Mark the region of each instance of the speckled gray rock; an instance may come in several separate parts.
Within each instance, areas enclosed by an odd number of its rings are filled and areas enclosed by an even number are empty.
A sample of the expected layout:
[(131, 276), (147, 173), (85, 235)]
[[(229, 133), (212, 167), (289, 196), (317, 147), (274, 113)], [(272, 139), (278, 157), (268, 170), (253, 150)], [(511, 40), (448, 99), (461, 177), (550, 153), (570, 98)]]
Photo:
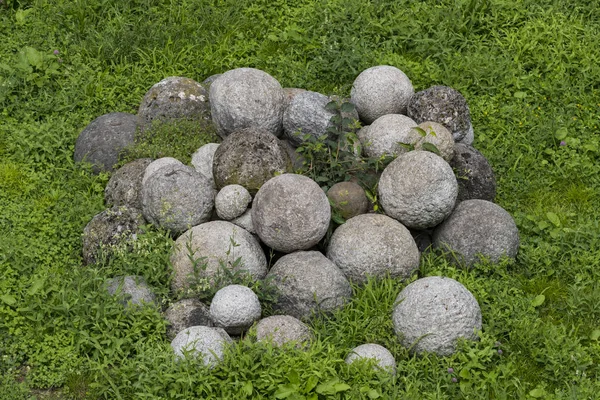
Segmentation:
[(318, 243), (325, 235), (329, 226), (331, 215), (330, 205), (326, 195), (316, 182), (305, 176), (293, 174), (283, 174), (271, 179), (264, 184), (255, 196), (252, 207), (252, 219), (255, 230), (262, 242), (275, 250), (288, 253), (298, 250), (308, 249)]
[(306, 91), (306, 89), (298, 88), (283, 88), (283, 89), (285, 96), (285, 107), (287, 108), (293, 98), (298, 94)]
[(423, 150), (426, 143), (432, 144), (436, 147), (440, 154), (439, 154), (446, 162), (450, 162), (454, 154), (455, 142), (450, 131), (442, 125), (436, 122), (426, 121), (417, 126), (425, 132), (425, 136), (423, 136), (416, 142), (415, 147), (416, 150)]
[(97, 174), (104, 171), (113, 171), (113, 166), (119, 162), (119, 153), (129, 146), (133, 145), (134, 141), (137, 124), (137, 119), (135, 115), (126, 113), (116, 112), (100, 116), (87, 125), (77, 138), (75, 146), (74, 157), (74, 162), (87, 162), (93, 164), (92, 171)]
[(174, 158), (170, 157), (164, 157), (153, 161), (147, 166), (144, 172), (142, 180), (142, 187), (144, 186), (149, 177), (161, 168), (167, 165), (179, 165), (183, 166), (184, 164), (180, 161)]
[(211, 327), (214, 325), (210, 315), (209, 307), (204, 304), (197, 299), (190, 298), (181, 300), (171, 305), (164, 313), (165, 318), (168, 322), (167, 335), (170, 340), (173, 340), (180, 331), (193, 326), (207, 326)]
[(202, 84), (205, 88), (209, 88), (212, 83), (223, 74), (214, 74), (210, 76), (203, 81), (202, 80)]
[(283, 146), (288, 154), (292, 163), (293, 172), (300, 169), (304, 166), (305, 158), (304, 156), (296, 151), (297, 149), (292, 143), (287, 140), (280, 140), (280, 142)]
[(242, 215), (230, 221), (232, 223), (236, 225), (241, 227), (247, 231), (252, 234), (255, 234), (256, 232), (253, 225), (252, 218), (252, 213), (251, 209), (247, 209)]
[(434, 86), (416, 93), (411, 98), (407, 107), (407, 115), (413, 119), (418, 123), (429, 121), (437, 122), (448, 128), (451, 132), (455, 141), (460, 141), (465, 137), (472, 128), (469, 107), (464, 97), (456, 90), (452, 88), (444, 86)]
[[(248, 232), (238, 226), (226, 221), (212, 221), (194, 227), (187, 231), (176, 240), (174, 251), (170, 257), (174, 272), (172, 283), (173, 292), (189, 288), (191, 284), (202, 284), (204, 280), (208, 284), (213, 285), (221, 273), (221, 262), (227, 269), (238, 271), (245, 271), (255, 279), (263, 279), (267, 273), (267, 261), (264, 253), (258, 241)], [(188, 247), (193, 250), (192, 259), (197, 260), (204, 259), (199, 265), (206, 264), (205, 268), (199, 268), (195, 277), (194, 267), (190, 259)], [(241, 256), (241, 264), (233, 266), (234, 261)], [(231, 239), (238, 245), (232, 246)]]
[(135, 160), (126, 164), (117, 170), (111, 177), (105, 188), (105, 202), (108, 207), (117, 206), (126, 206), (141, 209), (142, 205), (141, 193), (142, 181), (146, 168), (153, 160), (147, 158)]
[(503, 255), (515, 259), (519, 246), (519, 234), (517, 226), (510, 214), (501, 207), (489, 201), (475, 199), (464, 201), (458, 204), (448, 219), (435, 229), (433, 236), (434, 247), (451, 251), (455, 254), (448, 254), (449, 258), (467, 266), (471, 266), (478, 261), (478, 254), (488, 258), (493, 262), (497, 262)]
[(388, 349), (378, 344), (369, 343), (358, 346), (351, 350), (345, 361), (348, 365), (358, 360), (365, 359), (374, 359), (376, 362), (375, 368), (379, 368), (383, 370), (386, 370), (394, 375), (396, 374), (396, 362), (394, 357)]
[(110, 295), (116, 295), (120, 296), (122, 304), (126, 307), (137, 306), (141, 306), (145, 304), (149, 304), (156, 305), (156, 296), (148, 285), (143, 277), (139, 276), (121, 276), (107, 280), (107, 290)]
[(215, 198), (215, 207), (218, 217), (224, 220), (231, 220), (242, 215), (247, 209), (252, 200), (252, 197), (248, 191), (243, 186), (234, 184), (225, 186), (219, 191)]
[(298, 319), (288, 315), (275, 315), (260, 320), (256, 326), (256, 337), (258, 342), (269, 342), (275, 347), (280, 347), (290, 343), (295, 343), (298, 348), (302, 347), (312, 340), (313, 336), (309, 327)]
[(251, 68), (238, 68), (224, 73), (210, 85), (210, 99), (213, 121), (217, 129), (218, 134), (223, 138), (240, 129), (257, 128), (278, 136), (282, 133), (282, 121), (285, 104), (285, 94), (279, 82), (264, 71)]
[(451, 167), (440, 157), (430, 152), (424, 151), (411, 151), (400, 156), (389, 164), (384, 170), (380, 179), (378, 189), (380, 203), (386, 214), (399, 221), (408, 228), (419, 229), (424, 229), (436, 226), (441, 222), (451, 213), (455, 203), (458, 191), (458, 185)]
[(218, 328), (214, 328), (203, 326), (193, 326), (178, 333), (171, 343), (171, 346), (175, 354), (178, 359), (184, 358), (186, 354), (196, 357), (202, 357), (203, 364), (212, 368), (223, 359), (226, 348), (231, 341), (225, 332), (219, 332)]
[(474, 141), (474, 130), (472, 126), (471, 125), (466, 135), (461, 139), (455, 142), (457, 143), (461, 143), (467, 145), (472, 145)]
[(417, 126), (417, 123), (408, 117), (400, 114), (387, 114), (377, 119), (370, 125), (368, 129), (361, 129), (360, 138), (362, 145), (364, 154), (368, 157), (378, 158), (382, 156), (389, 156), (394, 157), (410, 151), (399, 143), (413, 146), (420, 140), (421, 136), (413, 128)]
[(84, 264), (87, 265), (97, 262), (101, 253), (105, 257), (110, 257), (113, 252), (118, 251), (128, 251), (132, 246), (137, 234), (141, 232), (141, 227), (145, 222), (140, 210), (124, 206), (116, 206), (98, 214), (88, 223), (84, 229), (82, 237), (83, 245), (82, 251)]
[(189, 166), (170, 164), (159, 169), (148, 178), (142, 188), (143, 214), (147, 221), (170, 231), (176, 235), (194, 226), (210, 220), (214, 205), (214, 191), (209, 181)]
[(212, 186), (216, 189), (213, 173), (213, 165), (214, 155), (220, 144), (214, 143), (209, 143), (200, 147), (192, 156), (191, 162), (192, 166), (196, 169), (196, 171), (204, 176), (210, 181)]
[(333, 208), (337, 210), (344, 219), (349, 219), (361, 214), (364, 214), (368, 212), (370, 204), (363, 188), (357, 183), (348, 181), (334, 184), (327, 192), (327, 196), (331, 203)]
[(210, 309), (211, 317), (217, 327), (222, 327), (229, 335), (239, 335), (246, 331), (252, 324), (260, 319), (262, 310), (258, 297), (250, 288), (240, 285), (230, 285), (218, 290), (211, 302)]
[(327, 257), (337, 265), (349, 280), (361, 284), (366, 283), (368, 276), (382, 278), (389, 274), (393, 278), (408, 278), (419, 266), (420, 255), (416, 244), (408, 229), (397, 221), (387, 216), (379, 214), (363, 214), (350, 219), (334, 231), (327, 249)]
[(392, 317), (395, 332), (399, 337), (402, 345), (417, 353), (432, 352), (442, 356), (447, 356), (455, 352), (457, 339), (462, 338), (470, 340), (477, 340), (476, 332), (482, 330), (482, 316), (478, 302), (471, 293), (462, 284), (450, 278), (433, 276), (420, 279), (406, 286), (397, 297)]
[(331, 101), (328, 97), (320, 93), (309, 91), (305, 91), (295, 95), (285, 110), (283, 117), (284, 137), (297, 147), (304, 142), (303, 136), (308, 134), (315, 138), (325, 134), (331, 119), (335, 113), (324, 108)]
[(299, 319), (309, 318), (313, 312), (320, 312), (330, 313), (341, 308), (352, 297), (352, 290), (350, 285), (341, 270), (321, 253), (317, 251), (299, 251), (284, 256), (277, 261), (267, 275), (267, 279), (273, 279), (274, 284), (278, 287), (279, 293), (274, 309), (279, 313), (293, 316)]
[(490, 164), (484, 155), (471, 146), (459, 143), (455, 144), (455, 154), (449, 164), (456, 170), (459, 189), (457, 201), (462, 201), (472, 199), (478, 199), (494, 201), (496, 193), (496, 182), (494, 174)]
[(251, 194), (255, 194), (264, 183), (276, 175), (291, 171), (292, 167), (291, 161), (284, 147), (276, 137), (264, 130), (255, 128), (236, 131), (225, 138), (214, 154), (213, 165), (213, 174), (217, 188), (221, 188), (227, 185), (238, 184), (246, 188)]

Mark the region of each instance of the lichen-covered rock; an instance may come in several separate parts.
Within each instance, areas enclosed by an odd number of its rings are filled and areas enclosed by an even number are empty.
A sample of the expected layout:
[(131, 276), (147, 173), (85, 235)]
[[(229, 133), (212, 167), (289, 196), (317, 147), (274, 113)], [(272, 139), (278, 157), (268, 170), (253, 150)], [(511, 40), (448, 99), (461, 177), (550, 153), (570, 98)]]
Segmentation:
[(414, 146), (422, 137), (413, 128), (417, 126), (417, 123), (408, 117), (400, 114), (388, 114), (382, 116), (376, 120), (366, 129), (362, 128), (359, 135), (365, 155), (374, 158), (379, 158), (382, 156), (395, 157), (401, 154), (408, 152), (408, 148), (402, 145)]
[(82, 131), (78, 137), (75, 145), (74, 158), (74, 162), (88, 162), (93, 164), (92, 171), (97, 174), (104, 171), (113, 171), (113, 166), (119, 162), (119, 154), (126, 148), (134, 143), (137, 124), (136, 116), (128, 113), (115, 112), (100, 116), (94, 120)]
[(316, 182), (305, 176), (293, 174), (283, 174), (271, 179), (264, 184), (255, 196), (252, 207), (252, 219), (254, 227), (262, 242), (275, 250), (288, 253), (298, 250), (306, 250), (318, 243), (325, 235), (329, 226), (331, 215), (330, 205), (326, 195)]
[(313, 337), (310, 328), (298, 319), (288, 315), (275, 315), (260, 320), (256, 326), (256, 337), (258, 342), (269, 342), (275, 347), (281, 347), (287, 344), (292, 343), (296, 344), (296, 347), (301, 347), (308, 343)]
[(209, 143), (200, 147), (192, 156), (191, 163), (197, 172), (203, 175), (210, 181), (212, 186), (216, 189), (216, 185), (214, 180), (213, 171), (213, 167), (214, 155), (220, 144), (214, 143)]
[(444, 86), (434, 86), (416, 93), (411, 98), (407, 107), (407, 115), (418, 123), (429, 121), (440, 123), (450, 130), (455, 141), (461, 141), (472, 129), (469, 107), (465, 99), (460, 92), (452, 88)]
[(348, 281), (342, 272), (337, 266), (318, 251), (298, 251), (284, 256), (277, 261), (267, 275), (267, 279), (273, 279), (274, 284), (278, 287), (279, 292), (277, 300), (274, 305), (274, 309), (279, 313), (293, 316), (299, 319), (309, 318), (313, 312), (320, 312), (330, 313), (341, 308), (352, 297), (352, 290)]
[(213, 165), (213, 174), (217, 188), (221, 188), (227, 185), (236, 184), (243, 186), (252, 194), (256, 193), (264, 183), (276, 175), (291, 171), (292, 167), (288, 154), (279, 139), (263, 129), (252, 128), (236, 131), (225, 138), (214, 154)]
[(202, 326), (193, 326), (178, 333), (171, 343), (171, 346), (175, 354), (178, 359), (184, 358), (186, 354), (195, 357), (201, 357), (205, 366), (214, 367), (217, 363), (223, 359), (226, 348), (232, 341), (221, 329)]
[(197, 299), (191, 298), (187, 298), (179, 301), (171, 305), (165, 312), (165, 318), (168, 322), (167, 335), (170, 340), (173, 340), (180, 331), (193, 326), (206, 326), (211, 327), (214, 325), (210, 315), (209, 307), (204, 304)]
[(454, 154), (455, 142), (450, 131), (442, 125), (435, 122), (427, 121), (418, 125), (418, 128), (422, 129), (425, 133), (415, 144), (415, 150), (427, 150), (426, 143), (433, 145), (439, 151), (439, 155), (447, 162), (450, 162)]
[(350, 281), (362, 284), (366, 283), (368, 277), (383, 278), (388, 274), (393, 278), (407, 278), (418, 268), (420, 257), (419, 251), (415, 242), (408, 229), (397, 221), (387, 216), (379, 214), (363, 214), (350, 219), (334, 231), (327, 249), (327, 257), (336, 264)]
[(349, 181), (334, 184), (327, 192), (327, 196), (331, 203), (333, 208), (338, 211), (341, 216), (345, 219), (349, 219), (361, 214), (364, 214), (368, 212), (370, 204), (363, 188), (359, 184)]
[(412, 84), (408, 77), (400, 70), (391, 66), (376, 66), (367, 69), (360, 73), (353, 83), (351, 91), (351, 102), (356, 105), (357, 110), (360, 117), (365, 123), (369, 124), (385, 114), (404, 114), (407, 104), (414, 91)]
[(242, 215), (247, 209), (252, 200), (252, 197), (248, 191), (242, 185), (226, 185), (219, 191), (215, 198), (215, 207), (218, 217), (224, 220), (231, 220)]
[(474, 199), (460, 202), (449, 217), (434, 230), (433, 239), (434, 247), (453, 252), (446, 255), (451, 259), (468, 267), (478, 261), (478, 256), (483, 256), (496, 263), (503, 256), (515, 259), (519, 246), (519, 234), (517, 226), (510, 214), (501, 207), (489, 201)]
[(375, 368), (379, 368), (387, 371), (395, 375), (396, 373), (396, 362), (394, 357), (389, 350), (382, 346), (374, 343), (369, 343), (358, 346), (352, 349), (344, 361), (348, 364), (351, 364), (356, 361), (367, 359), (374, 359), (376, 363)]
[(147, 166), (144, 172), (142, 180), (142, 187), (144, 186), (149, 177), (161, 168), (167, 165), (178, 165), (183, 166), (184, 164), (180, 161), (174, 158), (170, 157), (164, 157), (153, 161)]
[(494, 202), (496, 191), (496, 182), (494, 174), (490, 164), (484, 155), (471, 146), (460, 143), (455, 144), (455, 153), (449, 164), (455, 169), (458, 179), (458, 189), (459, 187), (457, 202), (473, 199), (480, 199)]
[(327, 129), (330, 125), (330, 121), (335, 112), (326, 109), (325, 106), (331, 101), (328, 97), (320, 93), (309, 91), (305, 91), (295, 95), (285, 110), (283, 117), (284, 137), (294, 145), (298, 146), (304, 142), (303, 136), (308, 134), (315, 138), (325, 134)]
[(250, 128), (264, 130), (273, 135), (278, 136), (282, 134), (282, 121), (285, 104), (285, 94), (279, 82), (265, 72), (257, 69), (249, 68), (238, 68), (224, 73), (210, 85), (210, 101), (213, 121), (220, 136), (224, 138), (230, 134), (241, 129)]
[(224, 329), (229, 335), (239, 335), (246, 331), (252, 324), (260, 319), (262, 310), (258, 297), (250, 288), (240, 285), (230, 285), (218, 290), (211, 302), (210, 309), (210, 315), (216, 326)]
[(122, 304), (126, 307), (137, 306), (142, 306), (145, 304), (149, 304), (156, 305), (156, 297), (152, 290), (148, 285), (143, 277), (139, 276), (120, 276), (107, 280), (107, 290), (110, 295), (116, 295), (120, 296)]
[(444, 220), (453, 211), (458, 191), (458, 185), (451, 167), (440, 157), (430, 152), (424, 151), (412, 151), (398, 157), (385, 168), (380, 179), (378, 189), (380, 204), (387, 215), (399, 221), (408, 228), (417, 229), (424, 229), (434, 227)]
[(301, 153), (297, 152), (297, 148), (288, 140), (280, 140), (280, 142), (285, 149), (289, 156), (292, 163), (292, 167), (293, 171), (300, 170), (304, 166), (305, 158)]
[(477, 301), (468, 289), (458, 282), (450, 278), (433, 276), (417, 280), (404, 288), (397, 297), (392, 317), (395, 332), (399, 337), (402, 345), (417, 353), (432, 352), (442, 356), (448, 356), (455, 352), (457, 339), (461, 338), (471, 340), (477, 340), (477, 333), (482, 327), (482, 317), (480, 308)]
[(142, 181), (146, 168), (153, 160), (147, 158), (135, 160), (126, 164), (117, 170), (111, 177), (105, 189), (105, 202), (108, 207), (117, 206), (125, 206), (140, 209), (142, 208), (141, 190), (142, 186)]

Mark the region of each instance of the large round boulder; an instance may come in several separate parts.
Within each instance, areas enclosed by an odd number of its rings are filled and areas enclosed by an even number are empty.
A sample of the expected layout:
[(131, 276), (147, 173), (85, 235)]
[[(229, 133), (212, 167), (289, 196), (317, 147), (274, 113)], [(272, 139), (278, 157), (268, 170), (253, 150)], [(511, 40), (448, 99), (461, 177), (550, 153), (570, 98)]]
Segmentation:
[(181, 359), (188, 355), (195, 357), (201, 357), (204, 365), (213, 368), (217, 363), (223, 359), (226, 348), (232, 341), (230, 337), (222, 329), (203, 326), (192, 326), (178, 333), (171, 343), (171, 346), (177, 358)]
[(141, 195), (142, 181), (146, 168), (153, 160), (147, 158), (135, 160), (126, 164), (117, 170), (111, 177), (105, 188), (105, 202), (108, 207), (117, 206), (125, 206), (142, 209), (142, 200)]
[(281, 347), (289, 343), (293, 343), (298, 347), (302, 347), (313, 338), (310, 328), (300, 320), (288, 315), (275, 315), (260, 320), (256, 325), (256, 338), (258, 342), (269, 342), (275, 347)]
[(407, 278), (418, 268), (420, 257), (418, 248), (409, 230), (397, 221), (387, 216), (379, 214), (363, 214), (350, 219), (344, 224), (336, 229), (331, 237), (327, 251), (327, 257), (336, 264), (350, 281), (362, 284), (366, 283), (368, 277), (383, 278), (388, 274), (393, 278)]
[(297, 147), (304, 142), (303, 136), (308, 134), (316, 139), (326, 133), (327, 129), (330, 125), (331, 118), (335, 115), (334, 111), (327, 110), (325, 107), (331, 100), (326, 96), (320, 93), (309, 91), (303, 91), (294, 96), (285, 110), (283, 117), (283, 125), (285, 138)]
[(375, 360), (375, 367), (385, 371), (387, 371), (394, 375), (396, 374), (396, 362), (394, 357), (388, 349), (380, 345), (372, 343), (368, 343), (356, 347), (351, 350), (345, 361), (348, 365), (360, 360)]
[(239, 335), (246, 331), (252, 324), (260, 319), (262, 311), (261, 305), (257, 296), (250, 288), (240, 285), (230, 285), (219, 289), (211, 301), (210, 310), (210, 315), (216, 326), (224, 329), (229, 335)]
[(515, 259), (519, 246), (519, 234), (518, 229), (511, 215), (501, 207), (491, 202), (484, 200), (474, 199), (460, 202), (449, 217), (439, 226), (434, 230), (433, 239), (433, 244), (435, 248), (449, 251), (448, 255), (451, 259), (467, 266), (471, 266), (479, 260), (478, 256), (483, 256), (496, 263), (504, 256)]
[(119, 296), (121, 302), (125, 307), (142, 306), (145, 304), (156, 305), (156, 297), (152, 290), (143, 277), (139, 276), (119, 276), (108, 280), (106, 288), (109, 294), (113, 296)]
[(484, 155), (471, 146), (465, 144), (457, 143), (455, 146), (455, 153), (449, 164), (456, 170), (459, 191), (457, 201), (461, 201), (473, 199), (480, 199), (490, 201), (494, 201), (496, 193), (496, 182), (494, 174), (490, 164)]
[(216, 189), (213, 173), (213, 165), (214, 155), (220, 144), (214, 143), (209, 143), (202, 146), (197, 150), (193, 153), (191, 161), (192, 166), (196, 169), (196, 171), (206, 177), (210, 181), (212, 186)]
[(252, 200), (250, 193), (242, 185), (227, 185), (218, 192), (215, 198), (215, 207), (218, 217), (224, 220), (231, 220), (242, 215), (247, 209)]
[(458, 282), (450, 278), (444, 277), (432, 276), (417, 280), (404, 288), (397, 297), (392, 317), (395, 332), (403, 345), (415, 353), (431, 352), (443, 356), (448, 356), (455, 352), (458, 339), (477, 340), (477, 331), (482, 330), (482, 317), (480, 308), (477, 301), (468, 289)]
[(446, 127), (438, 123), (430, 121), (426, 121), (418, 125), (418, 128), (422, 130), (421, 134), (425, 134), (415, 143), (415, 150), (428, 150), (427, 145), (433, 145), (440, 155), (446, 162), (450, 162), (454, 154), (455, 146), (455, 142), (451, 133)]
[(278, 137), (282, 131), (282, 121), (285, 104), (285, 94), (279, 82), (264, 71), (252, 68), (239, 68), (225, 72), (210, 85), (210, 98), (212, 117), (219, 135), (223, 138), (238, 130), (249, 128), (264, 130)]
[(293, 174), (282, 174), (266, 182), (255, 196), (252, 207), (252, 219), (254, 228), (263, 243), (276, 250), (287, 253), (299, 250), (305, 250), (317, 244), (325, 235), (329, 226), (331, 215), (330, 205), (326, 195), (316, 182), (305, 176)]
[(363, 151), (367, 157), (378, 158), (383, 156), (392, 157), (408, 152), (410, 146), (414, 146), (421, 138), (418, 132), (414, 129), (418, 124), (410, 118), (400, 114), (388, 114), (380, 117), (365, 129), (361, 129), (359, 136), (362, 145)]
[(384, 170), (379, 181), (378, 190), (380, 203), (386, 214), (399, 221), (408, 228), (417, 229), (424, 229), (436, 226), (441, 222), (452, 212), (458, 193), (458, 184), (452, 169), (442, 158), (428, 151), (412, 151), (400, 156), (389, 164)]
[(335, 183), (327, 192), (327, 196), (333, 208), (345, 219), (349, 219), (368, 212), (370, 204), (363, 188), (358, 183), (350, 181)]
[(210, 308), (197, 299), (191, 298), (183, 299), (173, 304), (165, 311), (164, 316), (168, 323), (167, 331), (167, 335), (170, 340), (173, 340), (180, 331), (193, 326), (207, 326), (211, 327), (214, 325), (210, 315)]

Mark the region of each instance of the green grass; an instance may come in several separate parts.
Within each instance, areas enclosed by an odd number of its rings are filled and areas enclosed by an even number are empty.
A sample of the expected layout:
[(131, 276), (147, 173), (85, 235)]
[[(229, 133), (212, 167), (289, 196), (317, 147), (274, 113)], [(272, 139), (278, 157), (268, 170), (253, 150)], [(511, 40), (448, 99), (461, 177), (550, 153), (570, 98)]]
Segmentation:
[[(131, 0), (5, 0), (0, 3), (0, 291), (0, 399), (257, 398), (300, 398), (316, 394), (321, 398), (447, 399), (512, 398), (595, 399), (600, 389), (600, 226), (600, 47), (600, 10), (594, 2), (558, 0), (443, 0), (439, 1), (283, 0)], [(469, 271), (457, 270), (435, 255), (423, 257), (418, 276), (443, 274), (457, 279), (473, 292), (484, 312), (481, 341), (461, 344), (461, 351), (448, 358), (411, 356), (395, 339), (389, 318), (394, 299), (407, 282), (384, 280), (356, 289), (353, 302), (334, 316), (316, 318), (311, 325), (318, 340), (308, 351), (276, 350), (253, 343), (251, 336), (235, 345), (222, 364), (208, 372), (195, 361), (174, 362), (159, 309), (145, 308), (128, 313), (101, 289), (106, 279), (117, 274), (143, 274), (165, 306), (170, 302), (168, 258), (172, 241), (164, 232), (150, 231), (141, 237), (138, 250), (92, 268), (82, 266), (81, 232), (91, 217), (103, 210), (103, 191), (109, 175), (93, 176), (89, 167), (73, 164), (74, 141), (92, 119), (109, 112), (136, 112), (143, 95), (155, 83), (168, 76), (185, 76), (198, 81), (236, 67), (255, 67), (270, 73), (284, 85), (346, 96), (359, 71), (378, 64), (393, 65), (407, 73), (418, 91), (438, 83), (459, 89), (469, 101), (476, 138), (475, 146), (490, 160), (498, 181), (497, 202), (514, 216), (522, 236), (516, 263), (481, 264)], [(137, 148), (131, 157), (175, 155), (185, 162), (202, 143), (214, 140), (214, 133), (159, 127), (149, 146)], [(399, 362), (396, 379), (372, 371), (368, 365), (348, 366), (342, 362), (350, 348), (368, 341), (388, 346)], [(533, 302), (543, 293), (544, 303)]]

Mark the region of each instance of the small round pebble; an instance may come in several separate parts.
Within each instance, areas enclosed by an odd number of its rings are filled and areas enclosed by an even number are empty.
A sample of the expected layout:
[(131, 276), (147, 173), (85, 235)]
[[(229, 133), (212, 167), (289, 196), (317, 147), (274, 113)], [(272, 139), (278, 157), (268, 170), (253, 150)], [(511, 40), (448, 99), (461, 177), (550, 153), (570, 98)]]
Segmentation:
[(454, 154), (455, 146), (455, 142), (450, 131), (442, 125), (436, 122), (426, 121), (417, 126), (425, 132), (425, 136), (423, 136), (415, 143), (415, 150), (421, 150), (426, 149), (426, 143), (433, 145), (439, 151), (439, 155), (447, 162), (450, 162)]
[(204, 304), (197, 299), (193, 298), (189, 298), (187, 299), (183, 299), (171, 305), (165, 312), (165, 318), (168, 322), (167, 335), (171, 341), (180, 331), (193, 326), (214, 326), (210, 314), (209, 307)]
[(171, 343), (171, 346), (175, 354), (178, 359), (184, 358), (186, 354), (196, 357), (201, 357), (205, 366), (214, 367), (217, 363), (223, 359), (225, 350), (231, 341), (227, 334), (218, 329), (204, 326), (193, 326), (178, 333)]
[(361, 130), (359, 136), (362, 144), (363, 150), (367, 157), (378, 158), (383, 156), (394, 157), (409, 151), (409, 149), (402, 145), (413, 146), (422, 138), (413, 128), (417, 126), (417, 123), (409, 117), (399, 114), (388, 114), (380, 117), (371, 124), (368, 129)]
[(211, 302), (210, 309), (210, 314), (214, 324), (218, 327), (222, 327), (229, 335), (240, 335), (249, 328), (252, 324), (260, 319), (262, 310), (258, 297), (250, 288), (240, 285), (229, 285), (219, 290), (215, 295)]
[(355, 182), (348, 181), (334, 184), (327, 192), (327, 196), (331, 203), (333, 208), (338, 211), (343, 218), (348, 220), (358, 215), (364, 214), (368, 212), (370, 204), (363, 188)]
[(313, 338), (310, 328), (300, 320), (288, 315), (275, 315), (260, 320), (256, 326), (256, 336), (258, 342), (269, 342), (277, 348), (289, 343), (295, 343), (297, 347), (301, 347)]
[(232, 184), (234, 185), (228, 185), (222, 188), (218, 193), (215, 199), (215, 206), (217, 214), (222, 220), (231, 220), (242, 215), (245, 212), (252, 200), (252, 197), (246, 188), (240, 185)]
[(107, 289), (110, 295), (120, 295), (122, 304), (126, 307), (135, 306), (140, 306), (144, 304), (156, 305), (156, 297), (152, 290), (146, 282), (144, 278), (140, 276), (121, 276), (107, 280)]
[(351, 350), (345, 361), (347, 364), (351, 364), (356, 361), (362, 359), (372, 359), (376, 360), (376, 364), (375, 368), (379, 368), (391, 372), (394, 376), (396, 373), (396, 362), (394, 357), (389, 350), (382, 346), (377, 344), (370, 343), (358, 346)]

